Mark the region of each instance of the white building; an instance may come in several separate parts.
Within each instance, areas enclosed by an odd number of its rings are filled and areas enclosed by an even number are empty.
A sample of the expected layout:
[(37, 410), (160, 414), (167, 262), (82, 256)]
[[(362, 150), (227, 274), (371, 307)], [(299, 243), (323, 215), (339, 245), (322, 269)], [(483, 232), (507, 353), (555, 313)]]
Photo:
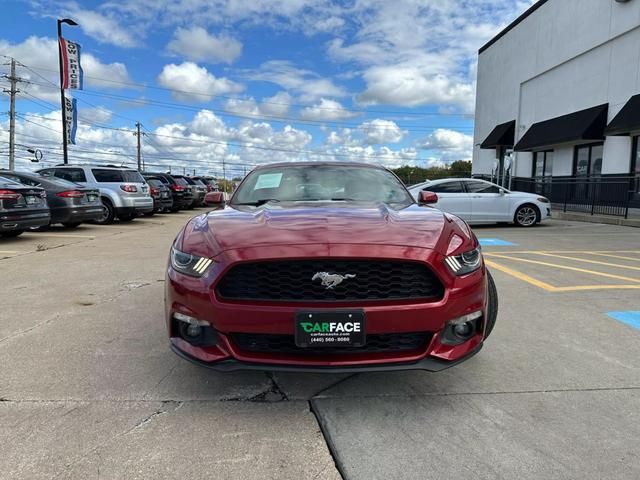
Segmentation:
[(513, 187), (548, 182), (605, 182), (609, 180), (627, 178), (632, 206), (640, 206), (640, 0), (540, 0), (479, 51), (473, 174), (492, 175), (506, 187), (512, 181)]

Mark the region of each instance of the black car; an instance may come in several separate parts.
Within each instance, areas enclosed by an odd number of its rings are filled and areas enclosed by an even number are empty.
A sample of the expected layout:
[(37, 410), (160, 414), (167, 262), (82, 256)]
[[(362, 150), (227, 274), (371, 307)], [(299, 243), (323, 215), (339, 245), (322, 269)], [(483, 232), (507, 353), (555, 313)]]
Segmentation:
[(215, 191), (219, 191), (219, 187), (215, 179), (216, 178), (211, 177), (201, 176), (193, 176), (195, 177), (190, 177), (195, 180), (199, 180), (207, 186), (207, 190), (208, 192)]
[(50, 211), (50, 224), (60, 223), (69, 228), (74, 228), (85, 222), (98, 220), (104, 215), (99, 190), (85, 187), (75, 183), (52, 177), (46, 177), (33, 173), (9, 171), (1, 171), (0, 175), (4, 177), (27, 186), (40, 187), (45, 190)]
[(171, 189), (160, 180), (161, 179), (151, 177), (146, 179), (146, 180), (150, 187), (150, 192), (154, 202), (154, 208), (151, 214), (160, 212), (169, 211), (173, 208), (173, 201)]
[(0, 176), (0, 237), (16, 237), (31, 228), (45, 226), (50, 223), (50, 212), (47, 203), (44, 189), (37, 187), (26, 186)]
[(169, 174), (162, 173), (144, 172), (143, 175), (146, 180), (153, 178), (158, 179), (170, 189), (172, 193), (173, 203), (171, 210), (172, 212), (176, 212), (181, 209), (190, 208), (193, 202), (194, 197), (189, 184), (183, 179), (178, 179)]
[(174, 177), (177, 181), (181, 180), (186, 182), (192, 193), (193, 197), (191, 205), (186, 208), (192, 208), (204, 205), (204, 197), (206, 194), (206, 190), (202, 192), (202, 185), (198, 185), (194, 180), (189, 177), (182, 175), (174, 175)]

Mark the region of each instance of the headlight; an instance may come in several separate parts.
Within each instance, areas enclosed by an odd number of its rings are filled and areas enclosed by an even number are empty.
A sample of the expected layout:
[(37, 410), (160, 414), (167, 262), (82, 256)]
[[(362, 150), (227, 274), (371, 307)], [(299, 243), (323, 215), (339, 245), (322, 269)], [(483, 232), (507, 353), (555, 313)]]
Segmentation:
[(446, 257), (445, 261), (454, 274), (458, 276), (462, 276), (471, 273), (480, 268), (482, 261), (481, 249), (479, 246), (478, 248), (471, 250), (460, 255)]
[(549, 199), (548, 199), (544, 197), (538, 197), (537, 200), (538, 202), (543, 203), (550, 203)]
[(186, 275), (197, 277), (201, 277), (213, 262), (211, 259), (206, 258), (182, 252), (172, 247), (170, 255), (171, 263), (172, 267), (177, 271)]

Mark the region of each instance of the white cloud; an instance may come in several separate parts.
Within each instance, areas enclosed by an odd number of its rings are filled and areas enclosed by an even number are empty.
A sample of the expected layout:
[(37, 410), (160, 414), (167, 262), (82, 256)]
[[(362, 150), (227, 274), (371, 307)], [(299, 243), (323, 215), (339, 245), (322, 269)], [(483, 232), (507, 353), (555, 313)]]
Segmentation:
[(245, 87), (224, 77), (217, 78), (206, 69), (192, 62), (185, 62), (179, 65), (173, 64), (165, 65), (162, 71), (158, 77), (158, 83), (162, 86), (172, 90), (172, 94), (177, 100), (200, 102), (207, 102), (212, 100), (214, 96), (241, 92)]
[(333, 83), (331, 79), (325, 78), (312, 71), (298, 68), (291, 62), (284, 60), (272, 60), (262, 64), (258, 70), (254, 71), (246, 72), (246, 77), (251, 80), (256, 81), (262, 81), (274, 83), (299, 96), (302, 101), (316, 101), (323, 97), (342, 97), (346, 95), (346, 91), (341, 87)]
[(74, 4), (72, 8), (68, 9), (68, 16), (76, 20), (82, 30), (89, 36), (102, 43), (106, 43), (121, 47), (129, 48), (140, 44), (131, 32), (132, 30), (121, 26), (118, 20), (95, 11), (83, 9)]
[(364, 123), (359, 127), (359, 131), (363, 134), (366, 144), (377, 144), (398, 143), (403, 139), (408, 132), (402, 130), (395, 122), (381, 119), (376, 119)]
[(300, 112), (300, 118), (304, 120), (321, 121), (331, 121), (348, 119), (359, 115), (359, 113), (347, 110), (337, 101), (329, 99), (321, 98), (319, 103), (305, 108)]
[(430, 134), (419, 143), (419, 148), (438, 153), (440, 160), (447, 162), (458, 160), (471, 160), (473, 148), (473, 136), (462, 133), (454, 130), (446, 129), (437, 129)]
[(167, 50), (173, 54), (184, 57), (190, 60), (198, 62), (221, 63), (232, 64), (242, 53), (242, 43), (228, 35), (222, 34), (217, 36), (209, 34), (204, 28), (195, 26), (189, 29), (183, 28), (177, 28), (172, 39), (167, 46)]
[(260, 106), (260, 111), (263, 115), (278, 116), (285, 116), (288, 112), (293, 99), (287, 92), (281, 91), (270, 97), (264, 98)]
[[(58, 54), (57, 41), (46, 37), (31, 36), (20, 43), (14, 44), (5, 40), (0, 40), (0, 54), (11, 56), (20, 62), (35, 70), (53, 84), (58, 85)], [(118, 62), (107, 64), (101, 62), (95, 55), (82, 51), (82, 62), (85, 78), (85, 84), (89, 87), (96, 86), (114, 88), (124, 88), (116, 82), (125, 83), (130, 82), (126, 66)], [(33, 94), (51, 101), (59, 97), (59, 93), (55, 93), (56, 88), (54, 85), (44, 86), (35, 85), (39, 83), (46, 83), (46, 81), (24, 68), (20, 68), (19, 73), (21, 77), (36, 83), (29, 86), (29, 91)], [(36, 70), (40, 68), (44, 70)]]
[(256, 117), (282, 117), (287, 115), (292, 100), (290, 95), (285, 92), (279, 92), (273, 96), (264, 98), (259, 105), (253, 97), (243, 98), (231, 98), (226, 101), (224, 107), (227, 112), (236, 114), (241, 116)]

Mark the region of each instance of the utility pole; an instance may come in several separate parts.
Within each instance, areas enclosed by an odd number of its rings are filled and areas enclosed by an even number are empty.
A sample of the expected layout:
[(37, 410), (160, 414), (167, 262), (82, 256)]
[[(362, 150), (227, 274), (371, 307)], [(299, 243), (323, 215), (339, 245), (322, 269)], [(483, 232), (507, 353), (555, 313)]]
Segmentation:
[(225, 161), (223, 156), (222, 160), (223, 172), (223, 190), (225, 194), (227, 189), (226, 186), (226, 176)]
[(2, 90), (10, 95), (10, 124), (9, 128), (10, 132), (9, 143), (9, 170), (15, 170), (15, 118), (16, 114), (15, 109), (15, 97), (19, 90), (17, 90), (17, 82), (20, 80), (16, 77), (16, 73), (15, 69), (16, 65), (15, 59), (12, 58), (10, 64), (11, 65), (10, 76), (7, 77), (10, 81), (11, 86), (9, 90)]
[(141, 132), (141, 126), (140, 122), (136, 122), (136, 132), (132, 135), (137, 136), (137, 165), (138, 171), (142, 171), (143, 170), (141, 160), (141, 135), (145, 135)]

